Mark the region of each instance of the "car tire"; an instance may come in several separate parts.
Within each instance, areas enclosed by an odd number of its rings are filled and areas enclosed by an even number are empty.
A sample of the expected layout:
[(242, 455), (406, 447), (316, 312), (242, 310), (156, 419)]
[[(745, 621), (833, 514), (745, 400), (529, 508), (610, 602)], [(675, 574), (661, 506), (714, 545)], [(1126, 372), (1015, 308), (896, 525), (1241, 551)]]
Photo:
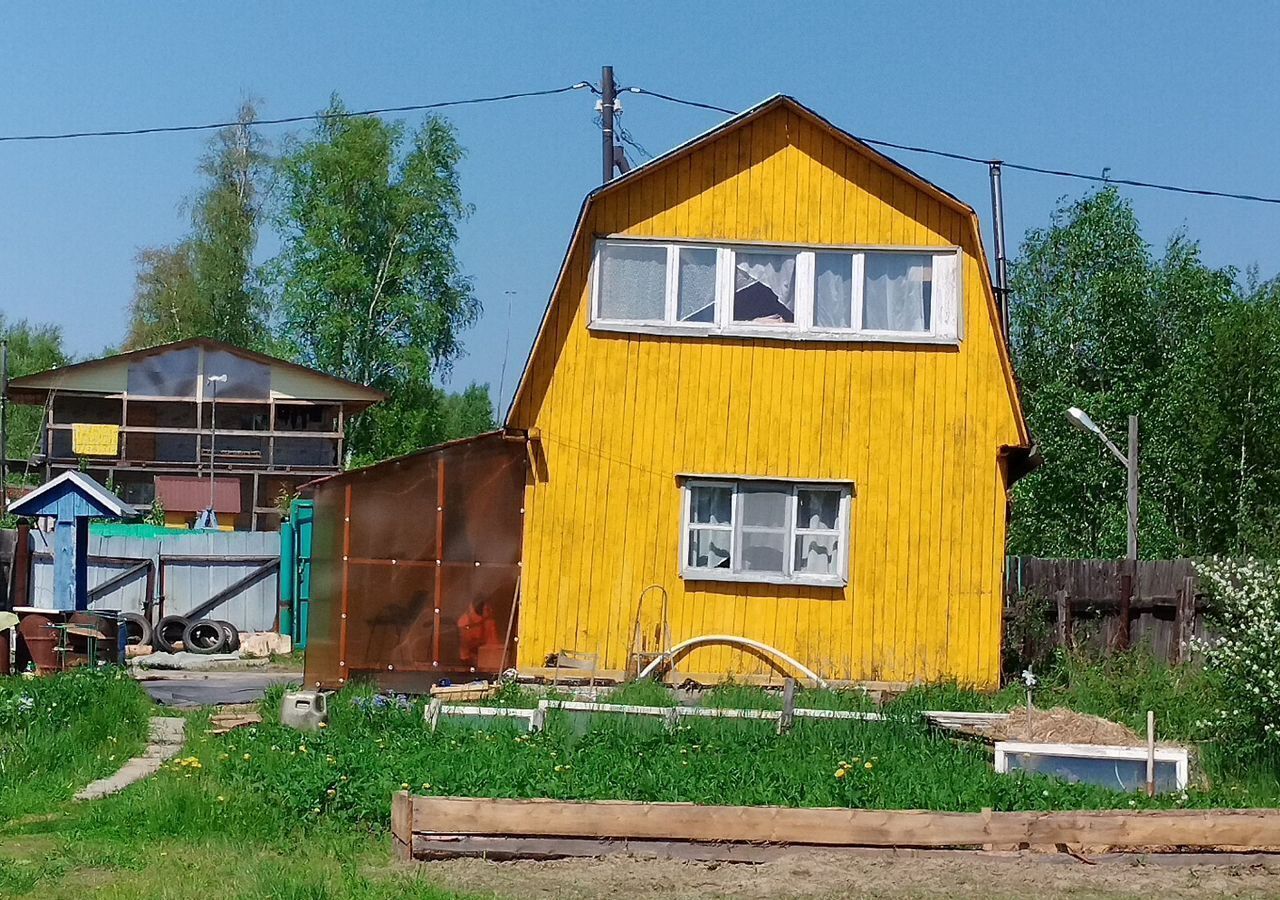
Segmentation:
[(226, 630), (221, 622), (207, 618), (189, 622), (184, 631), (182, 640), (188, 652), (203, 655), (223, 653), (228, 641)]
[(130, 646), (143, 645), (151, 645), (153, 637), (153, 627), (147, 618), (137, 613), (123, 613), (120, 617), (120, 627), (126, 629), (126, 644)]
[(183, 641), (189, 621), (185, 616), (171, 615), (162, 618), (153, 628), (153, 645), (159, 652), (176, 653), (174, 645)]
[(241, 644), (238, 629), (231, 623), (224, 620), (215, 620), (223, 629), (226, 635), (226, 640), (224, 652), (233, 653), (240, 648)]

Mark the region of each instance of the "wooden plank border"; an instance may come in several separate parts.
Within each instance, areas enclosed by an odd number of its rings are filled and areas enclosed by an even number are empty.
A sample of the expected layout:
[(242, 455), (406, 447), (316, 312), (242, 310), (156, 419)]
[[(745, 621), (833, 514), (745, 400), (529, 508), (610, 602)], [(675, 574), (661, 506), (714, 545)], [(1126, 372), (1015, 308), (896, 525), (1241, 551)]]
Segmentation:
[(445, 842), (461, 837), (663, 841), (795, 844), (830, 847), (918, 848), (981, 848), (989, 845), (1051, 847), (1061, 844), (1117, 848), (1266, 849), (1280, 847), (1280, 809), (1222, 810), (1011, 812), (951, 813), (914, 810), (700, 806), (692, 804), (619, 801), (571, 802), (539, 799), (529, 800), (414, 796), (401, 791), (392, 798), (392, 827), (398, 847), (414, 848), (415, 841), (439, 851)]

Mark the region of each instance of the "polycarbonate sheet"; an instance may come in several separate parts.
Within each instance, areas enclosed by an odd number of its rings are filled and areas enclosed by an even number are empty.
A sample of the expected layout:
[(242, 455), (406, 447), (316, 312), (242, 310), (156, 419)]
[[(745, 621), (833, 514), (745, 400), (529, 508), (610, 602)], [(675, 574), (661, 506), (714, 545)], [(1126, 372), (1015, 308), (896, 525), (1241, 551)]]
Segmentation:
[(199, 365), (199, 349), (194, 346), (164, 352), (134, 360), (129, 363), (126, 383), (128, 393), (132, 395), (166, 397), (195, 397)]
[(266, 399), (270, 397), (271, 374), (270, 367), (263, 363), (221, 350), (208, 349), (205, 353), (205, 376), (226, 376), (226, 381), (217, 384), (216, 393), (218, 397), (232, 399)]
[[(514, 644), (507, 641), (519, 564), (526, 456), (523, 442), (489, 434), (317, 482), (309, 490), (316, 502), (315, 544), (312, 568), (313, 596), (309, 634), (322, 636), (316, 664), (312, 666), (312, 645), (308, 646), (307, 679), (336, 686), (341, 678), (368, 675), (390, 690), (424, 690), (439, 678), (494, 673), (514, 660)], [(347, 608), (346, 639), (331, 656), (328, 641), (340, 632), (344, 562), (343, 536), (350, 542), (345, 563)], [(443, 521), (443, 545), (437, 546), (437, 521)], [(443, 503), (439, 491), (441, 471), (444, 478)], [(346, 495), (350, 487), (349, 523)]]

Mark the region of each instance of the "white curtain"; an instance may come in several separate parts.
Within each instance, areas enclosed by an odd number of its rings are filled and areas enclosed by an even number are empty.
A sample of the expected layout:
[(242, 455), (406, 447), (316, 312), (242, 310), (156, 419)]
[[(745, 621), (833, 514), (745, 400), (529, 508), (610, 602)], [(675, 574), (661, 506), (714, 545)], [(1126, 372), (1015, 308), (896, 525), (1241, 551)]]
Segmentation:
[(867, 329), (910, 332), (929, 330), (932, 271), (932, 258), (926, 255), (909, 254), (870, 253), (865, 256), (865, 281), (863, 327)]
[(739, 292), (755, 283), (763, 284), (773, 292), (783, 306), (794, 313), (794, 288), (796, 259), (794, 255), (755, 253), (737, 253), (736, 260), (735, 292)]
[(816, 257), (816, 276), (814, 306), (814, 325), (819, 328), (848, 328), (851, 324), (852, 258), (849, 254), (828, 254), (818, 253)]
[(601, 295), (598, 302), (599, 313), (602, 318), (620, 320), (661, 321), (664, 317), (665, 302), (667, 251), (664, 246), (605, 244), (600, 254), (601, 275), (600, 282)]

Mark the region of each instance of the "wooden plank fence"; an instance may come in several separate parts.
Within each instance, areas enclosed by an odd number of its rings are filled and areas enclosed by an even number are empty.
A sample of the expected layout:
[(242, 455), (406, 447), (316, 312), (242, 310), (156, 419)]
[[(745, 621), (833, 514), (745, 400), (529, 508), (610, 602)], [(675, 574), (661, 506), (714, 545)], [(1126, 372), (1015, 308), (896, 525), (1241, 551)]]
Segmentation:
[(1206, 637), (1206, 603), (1191, 559), (1155, 560), (1088, 560), (1009, 557), (1006, 566), (1005, 605), (1006, 623), (1017, 623), (1012, 631), (1006, 628), (1006, 641), (1020, 642), (1023, 659), (1039, 659), (1055, 646), (1105, 654), (1143, 644), (1154, 654), (1174, 664), (1188, 660), (1191, 639)]

